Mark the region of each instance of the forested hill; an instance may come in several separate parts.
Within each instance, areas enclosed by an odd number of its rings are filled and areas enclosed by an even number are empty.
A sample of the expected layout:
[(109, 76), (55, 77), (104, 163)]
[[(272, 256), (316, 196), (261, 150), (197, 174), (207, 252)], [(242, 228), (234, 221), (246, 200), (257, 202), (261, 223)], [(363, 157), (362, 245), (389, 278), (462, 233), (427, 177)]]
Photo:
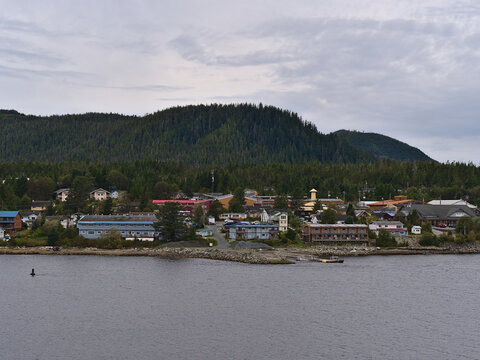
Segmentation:
[(334, 133), (354, 147), (375, 155), (379, 159), (392, 159), (406, 161), (432, 161), (432, 159), (420, 150), (407, 144), (393, 138), (383, 135), (375, 133), (367, 133), (355, 131), (340, 130)]
[(247, 105), (218, 105), (214, 104), (171, 108), (141, 117), (115, 114), (89, 113), (78, 115), (58, 115), (42, 117), (21, 114), (13, 110), (0, 110), (0, 124), (3, 134), (1, 145), (0, 162), (33, 161), (46, 161), (57, 162), (71, 160), (127, 161), (137, 160), (180, 161), (195, 165), (239, 163), (289, 163), (315, 161), (339, 163), (351, 163), (374, 160), (375, 156), (353, 146), (336, 134), (320, 134), (313, 124), (300, 120), (297, 114), (272, 107)]
[(0, 162), (25, 161), (39, 161), (92, 160), (115, 161), (143, 159), (165, 161), (180, 161), (192, 164), (263, 163), (277, 162), (282, 163), (304, 162), (318, 160), (323, 162), (348, 163), (373, 159), (370, 155), (355, 149), (335, 135), (320, 134), (312, 124), (303, 121), (294, 113), (271, 107), (245, 105), (203, 105), (172, 108), (141, 117), (112, 114), (90, 113), (79, 115), (60, 115), (41, 117), (24, 115), (11, 110), (0, 112), (0, 124), (3, 133)]

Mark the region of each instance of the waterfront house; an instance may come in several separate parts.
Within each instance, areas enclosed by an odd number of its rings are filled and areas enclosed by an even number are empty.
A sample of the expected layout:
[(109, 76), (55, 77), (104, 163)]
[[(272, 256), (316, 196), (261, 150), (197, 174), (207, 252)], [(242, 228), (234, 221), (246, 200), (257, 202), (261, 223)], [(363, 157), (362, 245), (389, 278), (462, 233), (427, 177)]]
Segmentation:
[(241, 223), (230, 224), (228, 228), (228, 235), (229, 239), (234, 240), (277, 240), (279, 235), (278, 225), (273, 224), (259, 223), (255, 223), (239, 222)]
[(411, 233), (417, 235), (421, 234), (421, 226), (415, 225), (416, 226), (412, 226), (411, 231)]
[(306, 223), (303, 228), (303, 241), (309, 244), (334, 243), (369, 243), (368, 232), (368, 226), (363, 224), (314, 224)]
[(41, 218), (41, 213), (37, 212), (21, 212), (20, 214), (22, 219), (22, 223), (24, 223), (28, 226), (31, 226), (37, 219)]
[(152, 213), (130, 213), (132, 214), (116, 215), (87, 215), (82, 217), (77, 223), (77, 227), (81, 236), (91, 239), (96, 239), (100, 237), (102, 233), (108, 230), (115, 229), (119, 231), (122, 237), (127, 240), (134, 240), (135, 238), (146, 241), (153, 241), (155, 237), (155, 230), (153, 225), (157, 220), (156, 216)]
[(399, 221), (375, 221), (370, 224), (369, 225), (369, 230), (378, 235), (380, 230), (383, 229), (388, 231), (394, 236), (406, 236), (408, 233), (408, 229), (404, 227), (403, 223)]
[(422, 222), (430, 222), (432, 226), (446, 226), (454, 229), (458, 220), (463, 217), (474, 218), (480, 216), (480, 211), (477, 209), (473, 209), (466, 205), (434, 205), (426, 204), (424, 205), (414, 205), (402, 207), (399, 211), (406, 215), (410, 214), (414, 209), (418, 213), (419, 217)]
[(22, 226), (22, 219), (20, 214), (19, 211), (0, 211), (0, 227), (8, 231), (16, 231), (21, 230)]
[(54, 222), (58, 223), (64, 228), (75, 226), (77, 222), (77, 216), (75, 215), (68, 216), (66, 215), (53, 215), (51, 216), (46, 216), (45, 219), (46, 222)]

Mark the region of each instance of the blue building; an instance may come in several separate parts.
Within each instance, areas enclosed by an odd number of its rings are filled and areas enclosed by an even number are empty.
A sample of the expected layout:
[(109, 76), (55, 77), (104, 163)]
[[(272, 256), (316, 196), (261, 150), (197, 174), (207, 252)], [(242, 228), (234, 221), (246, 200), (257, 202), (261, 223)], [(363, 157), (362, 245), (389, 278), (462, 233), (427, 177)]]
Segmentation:
[(153, 213), (129, 213), (131, 214), (117, 215), (87, 215), (82, 217), (77, 223), (77, 227), (81, 236), (91, 239), (96, 239), (100, 237), (103, 232), (112, 229), (118, 230), (123, 238), (129, 240), (133, 240), (136, 238), (145, 241), (154, 241), (156, 234), (153, 224), (158, 221), (156, 217)]
[(279, 235), (279, 226), (274, 224), (260, 223), (253, 223), (242, 222), (229, 225), (229, 239), (234, 240), (277, 240)]

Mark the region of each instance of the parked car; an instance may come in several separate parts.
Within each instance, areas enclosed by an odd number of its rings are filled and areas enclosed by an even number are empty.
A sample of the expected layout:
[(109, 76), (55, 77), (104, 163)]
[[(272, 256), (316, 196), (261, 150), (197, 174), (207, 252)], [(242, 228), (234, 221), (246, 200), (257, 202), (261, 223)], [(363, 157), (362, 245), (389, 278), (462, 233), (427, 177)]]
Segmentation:
[(446, 228), (447, 226), (447, 225), (443, 223), (440, 223), (435, 226), (442, 228)]

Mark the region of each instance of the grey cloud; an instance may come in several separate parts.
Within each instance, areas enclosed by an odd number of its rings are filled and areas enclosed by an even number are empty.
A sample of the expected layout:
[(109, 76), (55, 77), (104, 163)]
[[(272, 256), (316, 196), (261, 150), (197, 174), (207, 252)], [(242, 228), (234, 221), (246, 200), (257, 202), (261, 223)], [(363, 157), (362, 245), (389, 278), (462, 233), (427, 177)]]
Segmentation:
[(0, 48), (0, 55), (2, 58), (2, 60), (7, 60), (15, 62), (19, 60), (23, 62), (28, 62), (34, 64), (39, 64), (54, 65), (63, 64), (68, 61), (64, 58), (46, 53), (39, 50), (35, 52), (22, 50), (13, 48)]
[(12, 67), (8, 66), (0, 65), (0, 76), (14, 78), (18, 78), (29, 79), (37, 77), (50, 78), (66, 78), (75, 79), (91, 77), (91, 74), (75, 71), (56, 70), (44, 69), (32, 69)]
[(189, 87), (179, 86), (175, 86), (156, 84), (152, 84), (154, 85), (135, 85), (113, 86), (99, 86), (91, 85), (92, 87), (101, 88), (117, 89), (131, 91), (145, 91), (158, 92), (171, 91), (186, 90), (190, 89)]
[(185, 59), (190, 61), (194, 61), (211, 66), (229, 66), (233, 67), (252, 66), (275, 64), (292, 61), (296, 58), (290, 54), (267, 50), (251, 51), (243, 53), (229, 55), (223, 54), (218, 54), (214, 51), (213, 46), (209, 47), (201, 44), (195, 37), (184, 34), (174, 39), (169, 42), (170, 46), (174, 49)]

